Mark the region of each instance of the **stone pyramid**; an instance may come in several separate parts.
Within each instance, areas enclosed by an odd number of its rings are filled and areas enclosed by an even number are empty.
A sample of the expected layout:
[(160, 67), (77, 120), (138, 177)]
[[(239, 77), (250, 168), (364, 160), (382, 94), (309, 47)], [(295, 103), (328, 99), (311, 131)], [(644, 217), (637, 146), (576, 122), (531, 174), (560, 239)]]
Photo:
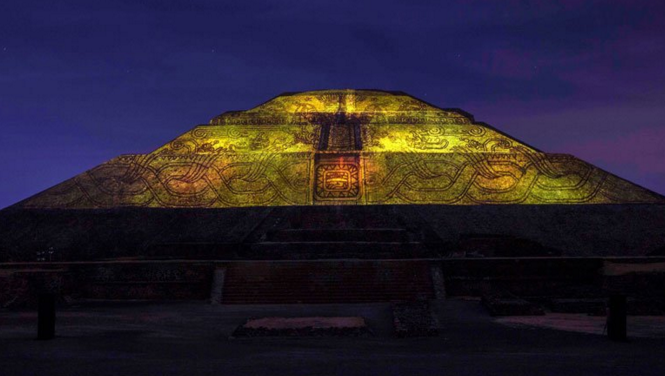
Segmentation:
[(475, 122), (472, 116), (460, 110), (439, 108), (401, 92), (366, 90), (325, 90), (282, 94), (250, 110), (227, 112), (215, 117), (207, 125), (199, 125), (149, 154), (122, 155), (14, 205), (18, 208), (53, 209), (99, 209), (123, 207), (182, 208), (214, 208), (260, 206), (422, 204), (470, 205), (489, 204), (591, 204), (664, 203), (665, 198), (570, 155), (544, 153), (483, 123)]

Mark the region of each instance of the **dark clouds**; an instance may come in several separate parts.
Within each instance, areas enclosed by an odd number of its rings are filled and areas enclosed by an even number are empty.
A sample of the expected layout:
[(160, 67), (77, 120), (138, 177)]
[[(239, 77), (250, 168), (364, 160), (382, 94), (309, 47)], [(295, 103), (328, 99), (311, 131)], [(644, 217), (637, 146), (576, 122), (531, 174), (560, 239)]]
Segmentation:
[(329, 1), (12, 1), (0, 2), (0, 127), (0, 166), (6, 177), (0, 185), (0, 207), (8, 205), (122, 153), (147, 152), (222, 111), (249, 108), (282, 92), (328, 88), (372, 88), (402, 90), (443, 107), (459, 107), (502, 130), (545, 151), (571, 153), (654, 190), (665, 193), (663, 161), (665, 74), (661, 67), (665, 52), (665, 24), (661, 19), (665, 5), (656, 1)]

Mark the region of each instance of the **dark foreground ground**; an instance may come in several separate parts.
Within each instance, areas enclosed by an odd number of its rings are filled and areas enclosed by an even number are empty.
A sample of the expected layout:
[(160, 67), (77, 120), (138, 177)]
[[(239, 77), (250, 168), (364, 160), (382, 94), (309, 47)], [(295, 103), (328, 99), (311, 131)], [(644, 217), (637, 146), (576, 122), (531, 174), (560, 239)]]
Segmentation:
[[(57, 338), (51, 341), (35, 341), (36, 314), (31, 311), (0, 311), (0, 375), (9, 375), (245, 375), (552, 375), (561, 376), (586, 375), (665, 375), (665, 323), (662, 318), (629, 318), (629, 335), (631, 326), (643, 336), (633, 337), (626, 343), (609, 342), (602, 334), (602, 318), (586, 318), (580, 315), (544, 317), (542, 323), (556, 327), (563, 320), (568, 329), (597, 332), (593, 334), (522, 325), (534, 324), (534, 320), (497, 320), (489, 316), (477, 301), (449, 300), (437, 306), (441, 328), (439, 337), (399, 339), (394, 336), (390, 304), (258, 306), (215, 306), (203, 303), (108, 303), (67, 308), (58, 312)], [(230, 339), (231, 332), (248, 318), (269, 316), (364, 316), (373, 331), (373, 336), (365, 338), (258, 338)]]

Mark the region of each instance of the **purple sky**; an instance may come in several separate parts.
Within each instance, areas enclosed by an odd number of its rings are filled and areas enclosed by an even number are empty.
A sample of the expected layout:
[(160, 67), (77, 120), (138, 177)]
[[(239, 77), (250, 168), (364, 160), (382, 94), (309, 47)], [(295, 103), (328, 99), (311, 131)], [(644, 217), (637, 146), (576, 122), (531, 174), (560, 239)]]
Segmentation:
[(657, 192), (665, 193), (665, 1), (431, 1), (421, 0), (345, 1), (178, 1), (62, 1), (3, 0), (0, 4), (0, 163), (0, 209), (120, 154), (148, 152), (223, 111), (250, 108), (282, 92), (332, 88), (372, 88), (404, 91), (441, 107), (459, 107), (499, 129), (544, 151), (570, 153)]

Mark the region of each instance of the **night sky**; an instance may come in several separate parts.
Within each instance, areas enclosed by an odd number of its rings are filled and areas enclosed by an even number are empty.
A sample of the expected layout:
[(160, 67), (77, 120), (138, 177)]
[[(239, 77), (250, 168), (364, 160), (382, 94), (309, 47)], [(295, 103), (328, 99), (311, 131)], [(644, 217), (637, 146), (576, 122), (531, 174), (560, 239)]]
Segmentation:
[(222, 111), (248, 109), (284, 92), (334, 88), (368, 88), (403, 91), (441, 107), (462, 109), (502, 131), (544, 151), (570, 153), (607, 170), (660, 193), (665, 192), (665, 1), (640, 1), (393, 1), (177, 1), (56, 1), (0, 1), (0, 208), (5, 207), (121, 154), (149, 152)]

